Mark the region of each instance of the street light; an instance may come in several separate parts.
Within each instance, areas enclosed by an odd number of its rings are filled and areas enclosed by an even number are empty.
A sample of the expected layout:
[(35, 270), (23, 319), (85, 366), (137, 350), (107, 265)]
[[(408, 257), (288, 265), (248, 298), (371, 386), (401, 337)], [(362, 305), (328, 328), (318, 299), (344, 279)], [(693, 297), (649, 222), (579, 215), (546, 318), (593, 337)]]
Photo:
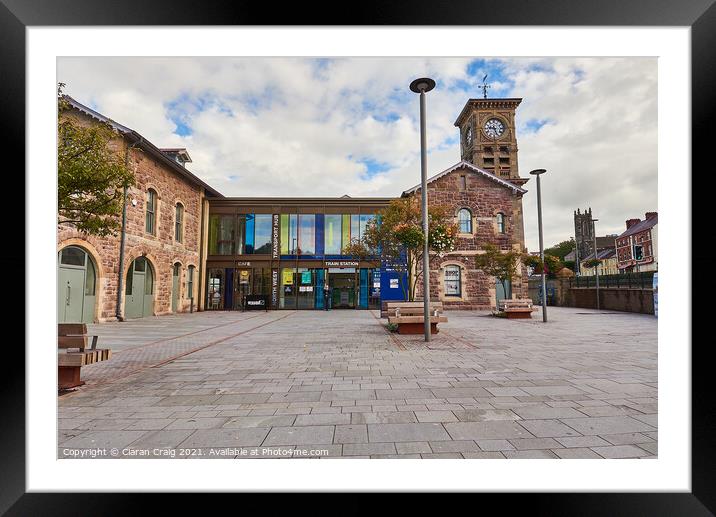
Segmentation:
[(594, 267), (595, 271), (596, 287), (596, 309), (600, 310), (599, 284), (599, 276), (597, 260), (598, 260), (598, 254), (596, 236), (595, 223), (599, 220), (591, 218), (592, 225), (593, 239), (593, 243), (595, 258)]
[(535, 169), (530, 172), (531, 175), (535, 175), (537, 179), (537, 193), (538, 215), (539, 240), (540, 254), (542, 265), (541, 281), (542, 283), (542, 306), (543, 322), (547, 322), (546, 281), (543, 241), (542, 211), (541, 208), (541, 193), (540, 176), (547, 171), (544, 169)]
[(420, 127), (421, 149), (421, 187), (422, 209), (424, 238), (423, 255), (423, 273), (424, 323), (424, 334), (426, 343), (431, 340), (430, 310), (429, 305), (430, 300), (429, 283), (428, 215), (427, 192), (427, 161), (426, 138), (426, 108), (425, 93), (431, 91), (435, 86), (435, 81), (429, 78), (420, 78), (411, 82), (410, 86), (410, 90), (420, 94)]

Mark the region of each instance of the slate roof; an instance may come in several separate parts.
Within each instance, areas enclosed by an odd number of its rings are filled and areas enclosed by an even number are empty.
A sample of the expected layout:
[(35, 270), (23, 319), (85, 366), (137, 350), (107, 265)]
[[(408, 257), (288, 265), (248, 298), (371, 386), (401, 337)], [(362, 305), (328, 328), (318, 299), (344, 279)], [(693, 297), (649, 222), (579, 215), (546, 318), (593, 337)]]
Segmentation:
[(658, 224), (658, 214), (652, 217), (639, 222), (634, 225), (618, 236), (618, 238), (623, 238), (643, 231), (649, 229)]
[(63, 98), (75, 109), (99, 121), (107, 124), (120, 133), (137, 144), (137, 146), (150, 154), (178, 174), (194, 184), (200, 186), (206, 190), (207, 194), (213, 197), (224, 197), (221, 193), (190, 172), (164, 152), (137, 132), (80, 103), (68, 95), (63, 95)]

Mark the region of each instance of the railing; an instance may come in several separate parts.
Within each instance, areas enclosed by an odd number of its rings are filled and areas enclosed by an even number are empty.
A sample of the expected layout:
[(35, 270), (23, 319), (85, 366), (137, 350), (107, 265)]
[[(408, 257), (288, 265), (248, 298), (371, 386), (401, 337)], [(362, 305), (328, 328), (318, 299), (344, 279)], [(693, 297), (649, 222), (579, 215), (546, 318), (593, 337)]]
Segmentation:
[[(654, 271), (648, 271), (648, 272), (628, 273), (613, 275), (599, 275), (599, 284), (600, 288), (623, 288), (646, 289), (652, 289)], [(578, 276), (570, 278), (570, 288), (596, 288), (596, 276)]]

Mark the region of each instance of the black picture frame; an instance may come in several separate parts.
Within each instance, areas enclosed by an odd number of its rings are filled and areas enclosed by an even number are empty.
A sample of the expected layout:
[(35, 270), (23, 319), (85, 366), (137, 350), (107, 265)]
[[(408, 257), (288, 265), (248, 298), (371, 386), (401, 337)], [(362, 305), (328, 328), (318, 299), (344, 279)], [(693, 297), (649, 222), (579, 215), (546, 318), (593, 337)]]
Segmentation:
[[(585, 26), (687, 26), (691, 28), (692, 129), (692, 170), (712, 171), (707, 155), (713, 145), (716, 93), (716, 6), (712, 0), (525, 0), (428, 2), (416, 0), (411, 3), (365, 0), (336, 16), (336, 10), (305, 2), (275, 4), (222, 0), (189, 1), (185, 0), (124, 1), (94, 0), (0, 0), (0, 101), (5, 149), (12, 149), (19, 162), (14, 170), (24, 170), (25, 104), (25, 30), (28, 26), (169, 25), (362, 25), (465, 25), (467, 19), (480, 25)], [(569, 515), (712, 515), (716, 510), (716, 484), (713, 437), (716, 425), (708, 356), (711, 339), (705, 337), (692, 348), (692, 489), (690, 493), (508, 495), (511, 513), (522, 506), (532, 514)], [(122, 514), (138, 510), (128, 497), (118, 494), (31, 494), (25, 492), (25, 406), (24, 349), (6, 339), (2, 396), (3, 422), (0, 433), (3, 450), (0, 496), (0, 510), (10, 515), (97, 515)], [(692, 329), (681, 329), (688, 340), (699, 336), (697, 326), (708, 319), (709, 302), (697, 303), (696, 296), (715, 292), (710, 246), (701, 246), (694, 252), (683, 250), (684, 260), (691, 260), (693, 276), (682, 280), (692, 284)], [(708, 188), (692, 189), (692, 236), (712, 235), (714, 231), (706, 225), (713, 220), (706, 198)], [(5, 315), (17, 311), (18, 297), (5, 303)], [(692, 184), (709, 181), (710, 175), (692, 175)], [(26, 188), (22, 177), (15, 177), (20, 191)], [(26, 347), (43, 347), (41, 343), (25, 343)], [(687, 346), (688, 342), (667, 344), (670, 346)], [(187, 509), (185, 498), (175, 499)], [(24, 249), (17, 237), (14, 247)]]

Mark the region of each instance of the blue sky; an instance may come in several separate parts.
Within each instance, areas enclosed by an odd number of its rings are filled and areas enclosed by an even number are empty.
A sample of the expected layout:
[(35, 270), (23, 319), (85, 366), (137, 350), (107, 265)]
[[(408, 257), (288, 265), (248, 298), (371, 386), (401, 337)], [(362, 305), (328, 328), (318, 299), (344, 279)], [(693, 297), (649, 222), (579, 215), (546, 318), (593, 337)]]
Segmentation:
[[(547, 168), (543, 183), (546, 242), (552, 243), (572, 235), (572, 211), (592, 206), (604, 233), (621, 232), (625, 220), (656, 209), (656, 59), (647, 58), (429, 58), (59, 58), (57, 80), (65, 83), (68, 94), (141, 133), (160, 147), (186, 146), (193, 160), (191, 170), (227, 196), (395, 196), (420, 181), (418, 99), (407, 87), (413, 78), (432, 76), (438, 85), (427, 97), (429, 159), (429, 174), (439, 173), (460, 160), (459, 135), (453, 123), (468, 98), (482, 97), (482, 78), (487, 73), (488, 97), (523, 97), (517, 112), (520, 175), (534, 168)], [(527, 246), (536, 249), (535, 201), (531, 181), (524, 199)]]

